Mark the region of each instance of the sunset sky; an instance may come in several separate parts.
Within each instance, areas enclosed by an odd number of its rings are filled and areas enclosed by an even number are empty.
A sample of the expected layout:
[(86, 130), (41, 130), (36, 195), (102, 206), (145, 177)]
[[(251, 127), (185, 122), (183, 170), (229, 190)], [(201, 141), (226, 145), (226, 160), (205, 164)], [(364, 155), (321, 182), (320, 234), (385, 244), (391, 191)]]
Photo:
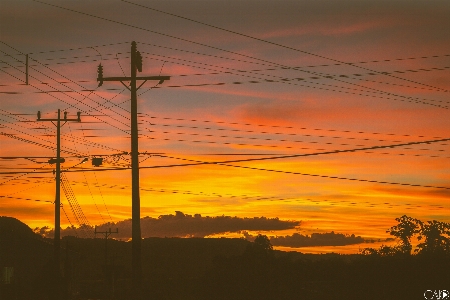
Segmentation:
[[(0, 6), (0, 215), (15, 217), (32, 227), (53, 226), (55, 182), (48, 159), (55, 156), (56, 128), (49, 122), (36, 122), (36, 112), (41, 110), (43, 118), (56, 118), (57, 110), (67, 111), (70, 119), (80, 110), (82, 123), (68, 122), (62, 129), (62, 154), (66, 179), (91, 226), (131, 219), (131, 169), (103, 170), (128, 167), (130, 162), (130, 92), (119, 82), (107, 82), (97, 88), (97, 64), (102, 63), (105, 77), (130, 76), (130, 41), (135, 41), (143, 59), (143, 72), (137, 76), (166, 75), (172, 78), (160, 85), (147, 81), (138, 92), (141, 194), (141, 215), (155, 218), (180, 211), (190, 215), (276, 218), (301, 222), (297, 229), (260, 231), (268, 236), (333, 232), (373, 239), (389, 239), (386, 230), (395, 224), (395, 218), (405, 214), (423, 220), (450, 221), (450, 120), (449, 116), (450, 44), (450, 3), (446, 1), (246, 1), (226, 0), (179, 1), (101, 0), (97, 1), (2, 0)], [(77, 224), (63, 192), (62, 227)], [(173, 166), (199, 162), (227, 162), (220, 165)], [(104, 157), (104, 165), (94, 168), (89, 160), (94, 157)], [(29, 54), (29, 84), (25, 85), (25, 54)], [(355, 252), (362, 244), (332, 250), (344, 253)], [(369, 147), (408, 144), (398, 147), (373, 149)], [(338, 153), (328, 152), (352, 149), (359, 151)], [(239, 161), (258, 158), (270, 158), (263, 160)], [(89, 162), (80, 164), (86, 156)], [(242, 236), (235, 232), (227, 236)]]

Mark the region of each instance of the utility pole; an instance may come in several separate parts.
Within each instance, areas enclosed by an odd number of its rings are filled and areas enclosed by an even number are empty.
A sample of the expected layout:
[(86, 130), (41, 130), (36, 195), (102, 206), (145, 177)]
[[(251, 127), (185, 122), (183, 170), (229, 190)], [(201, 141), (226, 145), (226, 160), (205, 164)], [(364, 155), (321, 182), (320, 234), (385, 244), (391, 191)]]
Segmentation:
[(60, 269), (60, 208), (61, 204), (60, 197), (61, 171), (60, 164), (66, 161), (60, 155), (60, 131), (61, 127), (65, 125), (66, 122), (71, 121), (81, 122), (81, 112), (77, 112), (77, 119), (67, 119), (67, 112), (64, 112), (64, 118), (61, 118), (60, 109), (58, 109), (58, 115), (57, 119), (41, 119), (41, 113), (42, 112), (38, 111), (37, 116), (37, 121), (47, 121), (52, 122), (56, 126), (57, 130), (57, 140), (56, 159), (50, 159), (48, 162), (51, 164), (56, 163), (56, 170), (55, 174), (56, 176), (55, 180), (56, 182), (55, 205), (55, 223), (54, 246), (54, 257), (56, 270), (58, 279), (59, 279)]
[[(131, 77), (103, 77), (103, 68), (101, 64), (98, 67), (98, 76), (97, 80), (100, 86), (106, 81), (120, 81), (131, 93), (131, 142), (132, 188), (132, 277), (133, 295), (132, 299), (136, 300), (141, 298), (142, 275), (141, 254), (141, 240), (140, 217), (140, 195), (139, 172), (138, 132), (137, 109), (137, 91), (147, 80), (158, 80), (160, 85), (166, 80), (170, 80), (170, 76), (154, 76), (136, 77), (137, 71), (142, 72), (142, 57), (140, 53), (137, 49), (136, 43), (134, 40), (131, 45)], [(143, 81), (138, 87), (135, 86), (138, 80)], [(129, 86), (125, 85), (124, 81), (130, 82)]]
[(95, 229), (94, 234), (103, 234), (105, 237), (105, 267), (108, 263), (107, 254), (107, 243), (108, 237), (112, 234), (117, 234), (118, 232), (118, 228), (116, 228), (116, 231), (111, 231), (111, 229), (110, 227), (108, 231), (97, 231), (97, 226), (95, 226)]

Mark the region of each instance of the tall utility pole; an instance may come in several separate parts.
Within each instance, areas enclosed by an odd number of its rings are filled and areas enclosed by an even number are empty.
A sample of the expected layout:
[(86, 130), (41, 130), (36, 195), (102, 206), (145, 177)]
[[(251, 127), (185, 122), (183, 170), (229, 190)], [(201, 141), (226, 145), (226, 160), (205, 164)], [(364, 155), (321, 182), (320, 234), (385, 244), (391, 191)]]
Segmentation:
[[(139, 299), (141, 295), (142, 268), (141, 261), (141, 240), (140, 217), (140, 195), (139, 172), (138, 132), (137, 109), (137, 91), (147, 80), (158, 80), (160, 85), (166, 80), (170, 80), (170, 76), (156, 76), (136, 77), (137, 71), (142, 72), (142, 55), (137, 51), (136, 42), (133, 41), (131, 45), (131, 77), (103, 77), (103, 68), (101, 64), (98, 67), (98, 76), (97, 80), (100, 86), (106, 81), (120, 81), (131, 93), (131, 144), (132, 188), (132, 267), (133, 299)], [(137, 79), (143, 81), (137, 88), (136, 85)], [(124, 81), (131, 82), (128, 87)]]
[(71, 121), (81, 122), (81, 112), (77, 112), (77, 119), (67, 119), (67, 112), (64, 112), (64, 117), (62, 120), (60, 114), (60, 109), (58, 109), (58, 119), (41, 119), (41, 113), (42, 112), (38, 111), (37, 116), (37, 121), (50, 121), (56, 126), (57, 130), (57, 140), (56, 159), (50, 159), (49, 162), (51, 164), (56, 163), (56, 170), (55, 174), (56, 176), (55, 180), (56, 182), (55, 205), (55, 223), (54, 246), (54, 258), (58, 273), (59, 275), (60, 255), (60, 208), (61, 204), (60, 197), (61, 171), (60, 164), (65, 161), (60, 155), (60, 131), (61, 127), (65, 125), (66, 122)]

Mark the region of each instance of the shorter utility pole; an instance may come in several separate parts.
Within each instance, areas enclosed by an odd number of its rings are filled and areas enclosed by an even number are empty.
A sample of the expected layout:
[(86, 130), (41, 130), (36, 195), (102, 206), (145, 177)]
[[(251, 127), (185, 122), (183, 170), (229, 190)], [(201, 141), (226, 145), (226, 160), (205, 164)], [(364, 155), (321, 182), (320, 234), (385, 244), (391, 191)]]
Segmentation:
[(112, 234), (117, 234), (118, 232), (118, 228), (116, 228), (116, 231), (111, 231), (111, 229), (110, 227), (108, 231), (97, 231), (97, 226), (95, 226), (95, 230), (94, 233), (96, 237), (96, 234), (103, 234), (105, 237), (105, 267), (108, 263), (108, 260), (107, 255), (108, 251), (107, 250), (107, 243), (108, 237)]
[(60, 272), (60, 211), (61, 201), (60, 196), (61, 174), (61, 165), (65, 160), (60, 155), (60, 131), (61, 127), (65, 125), (66, 122), (71, 121), (81, 122), (81, 112), (77, 112), (77, 119), (67, 119), (67, 112), (64, 112), (64, 118), (61, 118), (61, 112), (58, 108), (58, 117), (55, 119), (41, 119), (41, 113), (42, 112), (38, 111), (37, 116), (37, 121), (47, 121), (51, 122), (56, 126), (57, 130), (57, 140), (56, 159), (50, 159), (49, 162), (51, 164), (56, 163), (55, 182), (56, 180), (55, 205), (55, 223), (54, 246), (54, 254), (55, 266), (57, 267), (58, 277)]

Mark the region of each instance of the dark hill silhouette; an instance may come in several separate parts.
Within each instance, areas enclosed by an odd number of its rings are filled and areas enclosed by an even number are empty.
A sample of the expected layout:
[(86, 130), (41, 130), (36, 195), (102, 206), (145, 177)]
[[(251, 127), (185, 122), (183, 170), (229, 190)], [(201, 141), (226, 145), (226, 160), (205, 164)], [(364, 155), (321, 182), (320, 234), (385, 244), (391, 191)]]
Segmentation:
[[(211, 268), (213, 259), (218, 255), (241, 255), (250, 242), (240, 239), (166, 238), (147, 238), (142, 241), (143, 260), (142, 260), (144, 276), (159, 290), (167, 289), (167, 284), (190, 286), (192, 278), (198, 278)], [(0, 285), (0, 299), (9, 299), (13, 292), (8, 290), (14, 287), (16, 295), (20, 299), (47, 299), (46, 294), (51, 293), (49, 267), (53, 254), (53, 244), (51, 239), (44, 238), (37, 234), (25, 224), (14, 218), (8, 217), (0, 217), (0, 267), (14, 267), (14, 285), (7, 285)], [(105, 288), (102, 283), (108, 272), (105, 268), (105, 264), (113, 265), (116, 272), (115, 276), (118, 281), (117, 294), (124, 293), (131, 286), (128, 279), (131, 273), (131, 243), (108, 239), (108, 260), (105, 259), (105, 240), (101, 238), (93, 239), (85, 239), (68, 236), (62, 239), (62, 252), (61, 273), (72, 280), (72, 289), (79, 291), (86, 296), (100, 296), (105, 294)]]
[[(39, 294), (45, 287), (45, 283), (42, 279), (45, 274), (45, 267), (51, 256), (54, 245), (35, 233), (25, 224), (14, 218), (1, 216), (0, 219), (0, 267), (14, 267), (14, 275), (12, 279), (14, 284), (10, 285), (3, 285), (1, 290), (0, 299), (7, 299), (15, 293), (20, 294), (14, 296)], [(11, 289), (14, 285), (20, 293)], [(40, 299), (38, 295), (36, 299)]]
[(35, 238), (40, 236), (35, 234), (31, 228), (27, 225), (16, 219), (11, 217), (4, 216), (0, 216), (0, 240), (4, 241), (7, 240), (12, 240), (18, 238)]

